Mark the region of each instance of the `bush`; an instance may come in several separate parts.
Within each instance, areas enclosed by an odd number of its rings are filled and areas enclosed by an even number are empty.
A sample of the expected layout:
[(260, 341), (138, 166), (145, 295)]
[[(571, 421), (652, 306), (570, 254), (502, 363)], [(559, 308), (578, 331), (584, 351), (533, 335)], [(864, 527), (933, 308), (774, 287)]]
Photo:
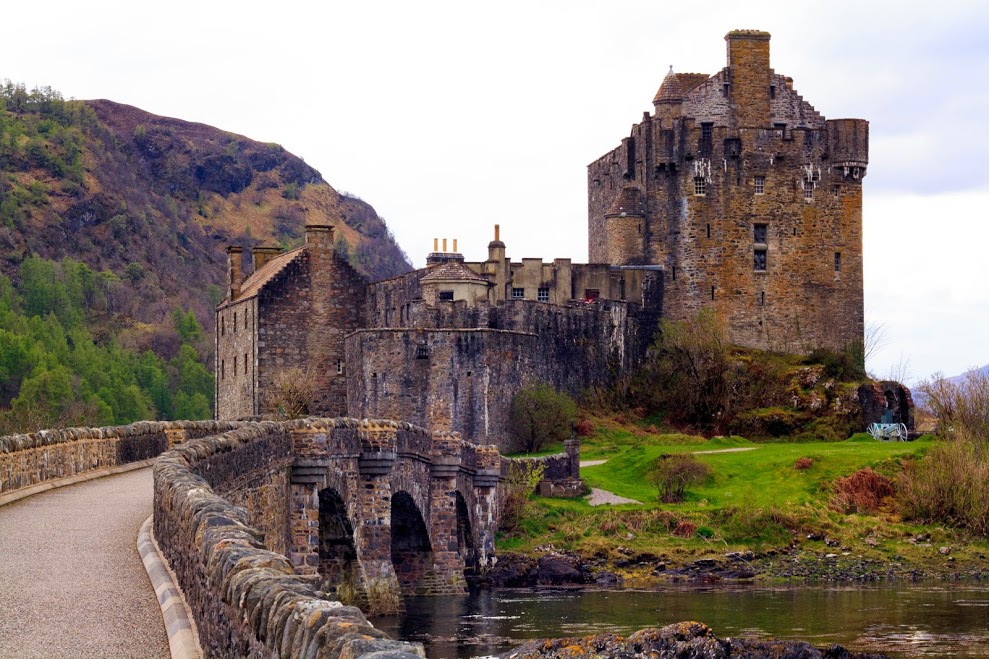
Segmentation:
[(649, 475), (651, 481), (657, 488), (660, 501), (667, 503), (677, 503), (682, 501), (686, 488), (690, 485), (701, 483), (707, 479), (711, 472), (709, 467), (690, 454), (661, 455)]
[(962, 431), (973, 440), (984, 443), (989, 443), (989, 372), (973, 369), (966, 373), (960, 381), (947, 379), (938, 373), (930, 380), (922, 382), (919, 389), (927, 400), (927, 405), (933, 415), (937, 417), (939, 435), (949, 436), (953, 429)]
[(545, 472), (545, 464), (533, 460), (510, 460), (506, 479), (500, 485), (502, 514), (500, 522), (500, 529), (507, 532), (513, 532), (517, 530), (520, 522), (527, 514), (530, 504), (530, 498)]
[(805, 470), (811, 468), (813, 465), (813, 459), (805, 457), (801, 457), (796, 460), (794, 464), (794, 469), (799, 470)]
[(851, 348), (840, 352), (825, 348), (819, 348), (812, 351), (804, 361), (808, 364), (820, 364), (824, 366), (825, 375), (836, 380), (849, 382), (862, 380), (867, 377), (863, 358), (859, 349)]
[(870, 467), (865, 467), (844, 478), (839, 478), (834, 485), (834, 492), (830, 501), (831, 507), (840, 512), (847, 513), (859, 511), (868, 512), (876, 512), (894, 493), (894, 488), (892, 482), (884, 476), (875, 472)]
[(986, 458), (985, 447), (962, 435), (954, 440), (938, 444), (921, 460), (908, 464), (898, 482), (897, 502), (903, 518), (930, 523), (944, 523), (964, 528), (981, 535), (989, 535), (989, 462)]
[(515, 450), (529, 453), (537, 451), (545, 445), (563, 441), (570, 438), (577, 413), (576, 403), (568, 395), (556, 392), (549, 384), (538, 384), (532, 387), (518, 391), (512, 400), (509, 419), (509, 431), (515, 442)]

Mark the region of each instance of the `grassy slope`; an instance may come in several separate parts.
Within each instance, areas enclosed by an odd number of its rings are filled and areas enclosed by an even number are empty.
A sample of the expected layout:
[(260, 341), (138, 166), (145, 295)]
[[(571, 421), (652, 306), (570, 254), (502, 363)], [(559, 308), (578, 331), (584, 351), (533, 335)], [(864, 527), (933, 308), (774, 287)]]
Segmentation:
[[(940, 543), (954, 546), (952, 568), (979, 564), (989, 544), (948, 529), (903, 523), (892, 508), (873, 514), (843, 514), (829, 507), (833, 481), (866, 466), (895, 479), (904, 459), (922, 456), (934, 441), (927, 437), (911, 443), (883, 443), (861, 433), (843, 442), (753, 443), (738, 437), (706, 439), (700, 437), (651, 433), (633, 425), (622, 425), (598, 418), (594, 435), (583, 440), (582, 459), (608, 461), (604, 464), (581, 469), (586, 483), (644, 503), (592, 508), (585, 500), (534, 498), (531, 513), (517, 533), (500, 537), (498, 549), (531, 552), (546, 544), (602, 559), (612, 567), (624, 557), (646, 554), (675, 565), (706, 557), (721, 558), (726, 551), (754, 550), (757, 554), (779, 550), (814, 561), (837, 549), (825, 544), (823, 538), (832, 538), (857, 558), (886, 562), (897, 561), (922, 565), (935, 561), (944, 566), (946, 557), (937, 554)], [(751, 450), (696, 455), (711, 468), (712, 475), (705, 483), (689, 488), (686, 500), (679, 504), (661, 504), (647, 475), (652, 464), (662, 454), (739, 448)], [(703, 532), (683, 539), (672, 532), (682, 523), (692, 524)], [(930, 544), (913, 544), (907, 539), (920, 533), (931, 533)], [(814, 466), (804, 470), (794, 469), (796, 459), (811, 458)], [(646, 576), (630, 568), (624, 571), (627, 579)]]

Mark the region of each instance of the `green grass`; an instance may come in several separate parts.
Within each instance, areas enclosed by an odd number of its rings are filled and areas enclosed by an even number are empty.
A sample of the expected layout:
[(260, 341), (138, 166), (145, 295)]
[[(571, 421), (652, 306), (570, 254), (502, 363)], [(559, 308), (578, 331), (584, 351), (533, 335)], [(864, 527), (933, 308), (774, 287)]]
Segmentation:
[[(856, 436), (843, 442), (753, 444), (741, 438), (717, 438), (704, 444), (664, 443), (662, 435), (656, 437), (657, 443), (642, 443), (608, 454), (605, 464), (582, 469), (582, 475), (589, 485), (644, 502), (655, 502), (659, 493), (648, 481), (648, 472), (662, 454), (743, 448), (750, 450), (735, 452), (700, 454), (696, 457), (710, 466), (713, 475), (705, 484), (689, 488), (687, 501), (674, 507), (680, 511), (702, 506), (707, 509), (738, 505), (771, 506), (794, 506), (819, 500), (830, 483), (865, 466), (876, 466), (886, 461), (921, 452), (931, 444), (928, 438), (909, 443), (877, 441), (866, 435), (867, 439)], [(807, 470), (795, 470), (794, 462), (803, 457), (813, 459), (813, 465)]]

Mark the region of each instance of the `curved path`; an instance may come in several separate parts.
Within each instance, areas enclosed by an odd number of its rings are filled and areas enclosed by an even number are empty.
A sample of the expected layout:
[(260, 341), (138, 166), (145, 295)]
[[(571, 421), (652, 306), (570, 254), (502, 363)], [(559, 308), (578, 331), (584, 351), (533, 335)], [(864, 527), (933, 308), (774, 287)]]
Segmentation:
[(0, 508), (0, 657), (100, 657), (131, 658), (169, 657), (169, 646), (159, 605), (136, 546), (138, 531), (152, 511), (152, 471), (150, 467), (45, 492)]

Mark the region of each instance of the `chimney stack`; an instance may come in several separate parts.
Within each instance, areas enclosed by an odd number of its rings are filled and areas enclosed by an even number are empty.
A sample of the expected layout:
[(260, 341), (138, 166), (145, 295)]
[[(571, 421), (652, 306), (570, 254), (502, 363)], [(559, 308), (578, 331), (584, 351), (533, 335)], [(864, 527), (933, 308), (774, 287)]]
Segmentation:
[(275, 246), (256, 246), (251, 249), (255, 272), (259, 270), (268, 262), (282, 253), (282, 248)]
[(312, 224), (305, 225), (305, 242), (307, 246), (328, 249), (332, 249), (334, 242), (334, 229), (332, 225)]
[(229, 297), (231, 301), (235, 301), (240, 294), (243, 277), (242, 262), (243, 247), (232, 245), (227, 247), (228, 267), (228, 283)]

